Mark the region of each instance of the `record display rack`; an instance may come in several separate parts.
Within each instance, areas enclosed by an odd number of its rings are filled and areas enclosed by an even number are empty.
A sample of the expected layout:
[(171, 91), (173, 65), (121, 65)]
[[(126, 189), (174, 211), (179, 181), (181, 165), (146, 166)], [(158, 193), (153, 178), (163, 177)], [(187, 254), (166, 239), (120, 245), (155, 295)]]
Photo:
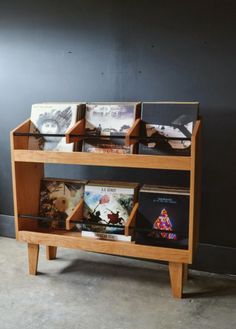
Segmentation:
[[(38, 258), (40, 245), (46, 245), (47, 260), (56, 259), (57, 247), (80, 249), (100, 253), (154, 260), (167, 261), (169, 265), (169, 272), (173, 297), (181, 298), (183, 294), (183, 284), (187, 277), (188, 265), (192, 263), (198, 242), (198, 230), (201, 182), (201, 161), (200, 157), (201, 151), (201, 123), (199, 119), (195, 124), (191, 140), (191, 156), (183, 156), (146, 155), (138, 154), (105, 154), (81, 152), (60, 152), (36, 150), (28, 150), (28, 143), (31, 121), (27, 120), (11, 132), (11, 148), (15, 227), (17, 240), (28, 244), (29, 274), (37, 275)], [(40, 188), (40, 182), (44, 175), (44, 167), (46, 163), (57, 164), (64, 164), (117, 167), (173, 170), (178, 171), (186, 171), (190, 173), (190, 195), (189, 218), (188, 249), (180, 249), (137, 244), (133, 241), (129, 242), (102, 240), (85, 237), (82, 237), (80, 232), (70, 230), (74, 220), (81, 218), (82, 206), (82, 201), (67, 220), (66, 225), (67, 230), (39, 229), (37, 221), (28, 215), (37, 216), (39, 208)], [(66, 134), (66, 142), (76, 142), (83, 139), (84, 129), (84, 120), (80, 120)], [(125, 137), (126, 146), (136, 143), (140, 127), (140, 119), (137, 119)], [(138, 205), (135, 204), (125, 228), (125, 234), (129, 236), (134, 226)]]

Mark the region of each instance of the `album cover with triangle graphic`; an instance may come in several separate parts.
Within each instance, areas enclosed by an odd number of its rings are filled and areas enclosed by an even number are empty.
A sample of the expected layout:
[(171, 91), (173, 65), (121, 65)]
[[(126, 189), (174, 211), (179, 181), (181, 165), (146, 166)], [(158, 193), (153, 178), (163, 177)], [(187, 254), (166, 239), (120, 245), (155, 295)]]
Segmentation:
[(139, 194), (139, 209), (136, 222), (135, 237), (136, 243), (140, 244), (157, 245), (177, 248), (186, 249), (188, 248), (188, 236), (189, 214), (189, 190), (182, 188), (160, 187), (158, 186), (144, 185)]

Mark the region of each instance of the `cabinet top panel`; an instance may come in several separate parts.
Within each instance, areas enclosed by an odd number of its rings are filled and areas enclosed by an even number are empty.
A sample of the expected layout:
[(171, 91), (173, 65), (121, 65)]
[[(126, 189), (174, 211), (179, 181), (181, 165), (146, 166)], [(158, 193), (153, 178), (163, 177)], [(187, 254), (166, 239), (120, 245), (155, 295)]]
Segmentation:
[(129, 154), (101, 154), (82, 152), (56, 152), (46, 151), (24, 150), (13, 150), (13, 160), (17, 162), (28, 162), (45, 163), (68, 164), (88, 165), (97, 166), (122, 167), (139, 168), (156, 169), (179, 170), (189, 171), (191, 168), (191, 157), (175, 156), (159, 156), (151, 155)]

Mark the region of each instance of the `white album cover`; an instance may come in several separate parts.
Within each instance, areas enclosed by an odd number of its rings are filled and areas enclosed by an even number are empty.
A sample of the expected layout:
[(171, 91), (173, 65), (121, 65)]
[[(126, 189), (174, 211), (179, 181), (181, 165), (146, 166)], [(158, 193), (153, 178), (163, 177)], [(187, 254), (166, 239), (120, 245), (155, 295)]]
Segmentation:
[[(43, 103), (41, 104), (36, 104), (32, 105), (31, 114), (31, 124), (30, 131), (31, 133), (52, 134), (65, 134), (67, 130), (73, 127), (77, 120), (78, 105), (74, 104), (62, 103)], [(40, 137), (36, 136), (30, 136), (29, 139), (29, 149), (35, 149), (55, 151), (73, 151), (74, 143), (67, 144), (65, 137), (43, 136)]]

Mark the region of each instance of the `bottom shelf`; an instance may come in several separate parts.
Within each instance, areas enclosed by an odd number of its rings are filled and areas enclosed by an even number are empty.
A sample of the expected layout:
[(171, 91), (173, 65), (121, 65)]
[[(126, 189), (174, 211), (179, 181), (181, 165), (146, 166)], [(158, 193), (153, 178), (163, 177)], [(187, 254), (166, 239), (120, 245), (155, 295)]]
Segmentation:
[(192, 256), (189, 250), (185, 250), (162, 247), (143, 245), (136, 244), (133, 242), (126, 242), (102, 240), (95, 239), (86, 237), (82, 237), (80, 232), (67, 231), (61, 230), (49, 231), (40, 230), (38, 231), (19, 231), (17, 237), (19, 241), (35, 244), (58, 247), (78, 249), (100, 253), (131, 257), (154, 260), (158, 260), (191, 264)]
[(190, 252), (187, 250), (179, 250), (167, 248), (139, 245), (132, 242), (123, 242), (102, 240), (98, 240), (90, 238), (82, 237), (80, 232), (62, 231), (45, 232), (41, 231), (22, 231), (24, 230), (18, 232), (17, 237), (19, 241), (26, 242), (28, 247), (29, 274), (36, 275), (37, 271), (39, 252), (39, 245), (46, 245), (46, 255), (48, 260), (56, 259), (57, 247), (76, 248), (101, 253), (132, 257), (147, 259), (161, 260), (165, 260), (169, 262), (169, 271), (172, 293), (174, 298), (182, 298), (183, 292), (183, 283), (187, 280), (188, 266), (190, 256)]

